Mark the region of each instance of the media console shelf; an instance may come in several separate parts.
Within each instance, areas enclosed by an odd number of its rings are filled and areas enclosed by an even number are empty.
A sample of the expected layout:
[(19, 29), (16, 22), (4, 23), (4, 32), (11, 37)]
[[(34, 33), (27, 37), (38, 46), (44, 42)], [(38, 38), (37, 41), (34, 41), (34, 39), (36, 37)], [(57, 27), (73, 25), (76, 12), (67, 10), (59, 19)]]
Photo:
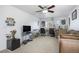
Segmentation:
[(23, 44), (25, 44), (29, 41), (32, 41), (32, 33), (30, 32), (27, 33), (26, 32), (24, 36), (23, 34)]

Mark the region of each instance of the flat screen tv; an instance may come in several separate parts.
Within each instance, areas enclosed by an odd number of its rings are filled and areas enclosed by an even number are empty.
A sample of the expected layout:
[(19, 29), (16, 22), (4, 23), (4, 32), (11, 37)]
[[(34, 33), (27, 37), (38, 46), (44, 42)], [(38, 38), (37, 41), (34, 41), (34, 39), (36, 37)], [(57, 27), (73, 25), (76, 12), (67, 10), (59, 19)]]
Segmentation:
[(31, 31), (31, 26), (25, 26), (24, 24), (23, 28), (23, 32), (27, 32)]

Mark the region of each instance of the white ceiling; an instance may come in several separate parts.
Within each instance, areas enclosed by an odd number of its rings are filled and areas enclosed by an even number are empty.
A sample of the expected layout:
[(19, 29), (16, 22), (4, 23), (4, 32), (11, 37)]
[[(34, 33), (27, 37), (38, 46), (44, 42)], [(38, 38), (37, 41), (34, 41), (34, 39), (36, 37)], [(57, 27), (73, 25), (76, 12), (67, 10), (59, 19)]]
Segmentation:
[(50, 17), (64, 17), (68, 16), (71, 11), (77, 6), (75, 5), (55, 5), (55, 7), (50, 10), (52, 10), (56, 11), (54, 13), (50, 13), (44, 14), (42, 12), (40, 13), (34, 12), (40, 10), (42, 10), (37, 6), (39, 5), (14, 5), (14, 7), (18, 8), (33, 15), (37, 16), (41, 18)]

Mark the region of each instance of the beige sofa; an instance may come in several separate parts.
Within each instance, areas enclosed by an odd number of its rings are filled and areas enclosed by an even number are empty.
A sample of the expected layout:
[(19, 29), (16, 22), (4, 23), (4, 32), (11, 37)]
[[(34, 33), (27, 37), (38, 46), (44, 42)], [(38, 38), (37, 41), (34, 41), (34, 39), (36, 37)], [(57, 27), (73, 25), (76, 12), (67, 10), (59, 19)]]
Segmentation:
[(60, 32), (59, 39), (58, 37), (59, 41), (59, 49), (60, 53), (79, 53), (79, 35), (78, 34), (68, 33), (69, 34)]

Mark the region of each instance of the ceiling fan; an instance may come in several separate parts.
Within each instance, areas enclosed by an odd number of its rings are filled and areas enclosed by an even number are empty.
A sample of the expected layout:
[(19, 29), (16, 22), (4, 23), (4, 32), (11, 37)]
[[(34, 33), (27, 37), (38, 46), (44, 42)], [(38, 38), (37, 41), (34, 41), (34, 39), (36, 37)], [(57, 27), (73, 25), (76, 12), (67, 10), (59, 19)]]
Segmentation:
[(39, 8), (41, 8), (41, 10), (35, 12), (40, 12), (47, 13), (48, 12), (53, 13), (55, 12), (49, 9), (51, 9), (55, 7), (55, 5), (48, 6), (50, 7), (38, 5)]

